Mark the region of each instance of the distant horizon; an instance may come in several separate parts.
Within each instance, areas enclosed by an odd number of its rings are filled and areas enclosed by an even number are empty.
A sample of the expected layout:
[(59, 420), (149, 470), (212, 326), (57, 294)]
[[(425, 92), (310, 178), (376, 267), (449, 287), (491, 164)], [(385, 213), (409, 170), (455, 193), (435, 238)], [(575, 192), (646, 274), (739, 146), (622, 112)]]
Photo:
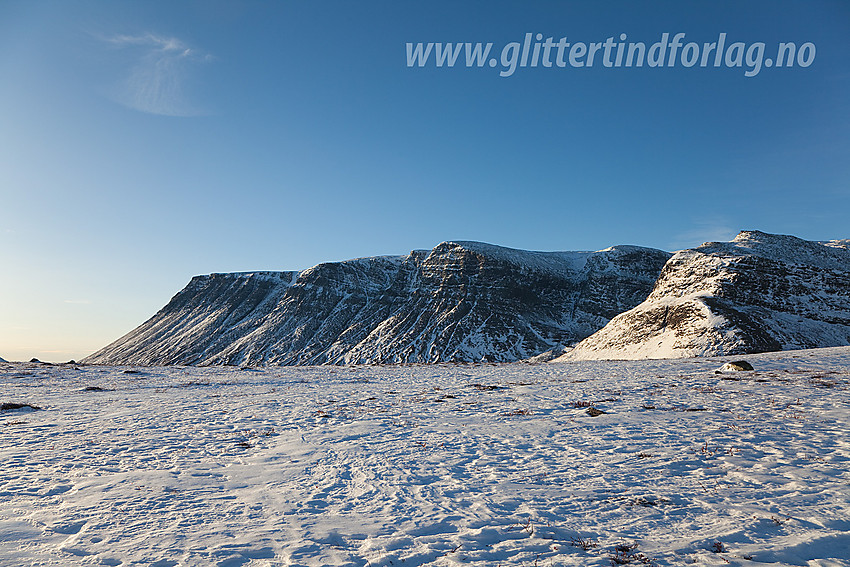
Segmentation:
[[(639, 244), (615, 244), (594, 250), (527, 250), (509, 247), (487, 242), (456, 239), (448, 239), (440, 242), (431, 248), (412, 249), (410, 252), (401, 254), (378, 254), (335, 260), (322, 261), (310, 266), (299, 268), (273, 270), (275, 269), (248, 270), (231, 271), (227, 272), (215, 271), (192, 275), (189, 281), (194, 278), (216, 275), (245, 275), (270, 273), (270, 274), (291, 272), (298, 273), (308, 270), (320, 264), (343, 262), (373, 258), (392, 257), (404, 257), (414, 252), (429, 252), (441, 244), (448, 243), (473, 243), (480, 244), (524, 252), (543, 253), (557, 253), (561, 252), (590, 253), (597, 252), (618, 246), (633, 246), (641, 248), (653, 249)], [(8, 362), (26, 362), (33, 359), (54, 364), (60, 364), (83, 359), (133, 330), (151, 317), (159, 310), (160, 306), (146, 317), (131, 328), (98, 347), (90, 352), (64, 359), (56, 358), (50, 358), (52, 351), (44, 351), (41, 356), (27, 354), (19, 352), (19, 358), (4, 356), (0, 352), (0, 357)], [(766, 232), (755, 229), (742, 229), (735, 234), (735, 236), (744, 232)], [(832, 238), (833, 239), (817, 240), (813, 242), (825, 242), (846, 240), (850, 239)], [(674, 250), (657, 249), (672, 254), (689, 248)], [(188, 282), (172, 292), (172, 296), (185, 287)], [(717, 241), (706, 241), (690, 248), (695, 248), (704, 244)], [(796, 237), (796, 235), (775, 235), (779, 236), (787, 236)], [(732, 241), (734, 237), (720, 242)], [(25, 354), (21, 358), (20, 354)], [(45, 352), (48, 356), (44, 356)]]
[[(297, 268), (220, 271), (212, 271), (193, 274), (179, 287), (171, 291), (166, 301), (182, 289), (193, 278), (211, 275), (230, 274), (247, 274), (293, 272), (302, 272), (323, 263), (332, 263), (363, 259), (383, 257), (403, 257), (415, 251), (429, 251), (443, 243), (452, 242), (458, 243), (471, 242), (490, 245), (508, 249), (529, 252), (553, 253), (562, 252), (585, 252), (590, 253), (617, 246), (633, 246), (645, 248), (650, 248), (654, 247), (631, 243), (623, 243), (613, 244), (592, 250), (527, 250), (479, 240), (459, 239), (447, 239), (439, 242), (430, 248), (415, 248), (405, 253), (395, 254), (374, 254), (354, 257), (320, 261), (313, 265)], [(53, 364), (60, 364), (72, 361), (79, 361), (130, 332), (152, 316), (164, 305), (165, 301), (129, 328), (89, 352), (78, 351), (77, 356), (63, 357), (53, 356), (61, 353), (66, 355), (67, 351), (6, 349), (14, 355), (5, 355), (0, 351), (0, 357), (8, 362), (27, 362), (33, 359)], [(739, 233), (751, 231), (767, 232), (752, 228), (740, 230), (726, 240), (707, 240), (693, 246), (672, 250), (660, 248), (654, 249), (660, 250), (674, 254), (682, 250), (697, 247), (710, 242), (723, 242), (732, 241)], [(848, 239), (836, 238), (821, 239), (812, 241), (823, 242)], [(800, 237), (794, 235), (779, 235), (784, 236)]]
[(685, 3), (669, 0), (651, 4), (541, 0), (530, 4), (432, 1), (424, 5), (378, 0), (358, 2), (78, 2), (10, 0), (0, 4), (0, 71), (3, 75), (0, 122), (0, 258), (0, 358), (62, 362), (90, 354), (146, 320), (195, 274), (309, 266), (371, 254), (402, 254), (443, 242), (446, 236), (530, 251), (599, 250), (618, 243), (673, 251), (733, 238), (740, 227), (816, 240), (848, 238), (850, 159), (850, 3), (838, 0)]

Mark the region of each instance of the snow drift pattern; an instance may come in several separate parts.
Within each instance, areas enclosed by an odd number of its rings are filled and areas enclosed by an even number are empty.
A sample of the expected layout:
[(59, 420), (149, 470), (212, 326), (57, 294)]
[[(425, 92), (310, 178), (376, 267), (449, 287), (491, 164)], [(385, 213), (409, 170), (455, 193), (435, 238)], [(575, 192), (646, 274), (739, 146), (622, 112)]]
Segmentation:
[(368, 258), (322, 264), (301, 272), (272, 272), (217, 274), (196, 277), (158, 313), (140, 327), (86, 359), (85, 363), (153, 365), (186, 364), (226, 364), (273, 365), (465, 361), (513, 361), (578, 342), (603, 326), (611, 318), (645, 299), (670, 253), (633, 246), (619, 246), (596, 252), (530, 252), (471, 242), (445, 242), (430, 251), (415, 251), (406, 256)]
[(635, 359), (725, 355), (850, 345), (850, 241), (810, 242), (791, 236), (772, 235), (756, 231), (744, 231), (729, 243), (707, 243), (697, 248), (679, 252), (666, 264), (651, 294), (642, 304), (616, 317), (602, 329), (580, 343), (563, 358), (580, 359)]
[[(42, 412), (0, 412), (4, 442), (0, 444), (0, 562), (4, 567), (163, 566), (232, 566), (529, 567), (694, 566), (751, 567), (850, 567), (850, 485), (846, 476), (850, 454), (850, 347), (747, 356), (757, 371), (715, 375), (724, 359), (453, 366), (264, 368), (245, 373), (233, 367), (142, 368), (23, 364), (0, 370), (0, 401), (33, 402)], [(591, 417), (590, 405), (605, 413)]]

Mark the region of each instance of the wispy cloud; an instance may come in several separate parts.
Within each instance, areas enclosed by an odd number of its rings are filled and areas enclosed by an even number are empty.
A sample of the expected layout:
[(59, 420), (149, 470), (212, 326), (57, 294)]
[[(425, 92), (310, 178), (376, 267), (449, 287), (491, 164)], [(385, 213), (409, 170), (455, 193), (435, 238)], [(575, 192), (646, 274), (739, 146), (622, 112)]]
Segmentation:
[(738, 230), (730, 226), (731, 223), (726, 219), (712, 218), (695, 221), (693, 224), (693, 228), (675, 235), (668, 248), (672, 250), (677, 250), (694, 247), (706, 242), (722, 242), (731, 240), (737, 235)]
[(194, 100), (189, 88), (189, 78), (197, 66), (212, 59), (211, 55), (191, 47), (178, 38), (147, 33), (140, 35), (118, 35), (100, 38), (107, 44), (126, 53), (128, 70), (113, 89), (112, 96), (120, 104), (139, 111), (153, 114), (171, 116), (198, 116), (206, 113), (199, 103)]

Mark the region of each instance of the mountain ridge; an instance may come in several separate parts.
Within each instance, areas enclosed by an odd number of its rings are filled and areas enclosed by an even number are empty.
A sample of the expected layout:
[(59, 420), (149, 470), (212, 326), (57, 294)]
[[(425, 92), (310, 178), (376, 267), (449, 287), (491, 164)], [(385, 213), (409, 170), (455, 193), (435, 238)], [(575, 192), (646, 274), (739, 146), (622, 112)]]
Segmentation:
[(698, 247), (677, 252), (666, 264), (647, 299), (639, 305), (615, 317), (604, 327), (580, 343), (559, 360), (614, 358), (626, 359), (729, 355), (770, 351), (850, 345), (850, 240), (808, 241), (792, 236), (771, 234), (758, 231), (742, 231), (730, 242), (708, 242)]
[(595, 252), (533, 252), (468, 241), (446, 241), (428, 251), (416, 250), (405, 256), (377, 256), (319, 264), (306, 270), (279, 272), (263, 271), (195, 276), (164, 308), (136, 329), (86, 358), (85, 362), (119, 364), (236, 364), (263, 365), (505, 361), (517, 360), (575, 343), (600, 328), (613, 316), (645, 299), (670, 253), (626, 244)]

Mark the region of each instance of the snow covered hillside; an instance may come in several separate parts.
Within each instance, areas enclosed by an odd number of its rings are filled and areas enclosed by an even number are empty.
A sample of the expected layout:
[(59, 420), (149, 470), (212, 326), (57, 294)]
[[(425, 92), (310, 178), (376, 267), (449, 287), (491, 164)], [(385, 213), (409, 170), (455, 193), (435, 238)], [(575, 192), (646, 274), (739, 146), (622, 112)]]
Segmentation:
[(0, 565), (311, 566), (405, 566), (434, 565), (525, 566), (698, 565), (848, 567), (850, 557), (850, 347), (748, 356), (755, 372), (714, 373), (727, 359), (370, 367), (144, 368), (16, 363), (0, 365)]
[(744, 231), (731, 242), (714, 242), (677, 253), (665, 266), (651, 294), (643, 303), (611, 320), (605, 327), (580, 343), (566, 357), (573, 359), (634, 359), (725, 355), (795, 349), (850, 345), (850, 247), (848, 241), (812, 242), (789, 236), (773, 235), (755, 231)]
[(320, 265), (301, 272), (218, 274), (195, 277), (170, 303), (140, 327), (84, 360), (93, 363), (157, 365), (180, 364), (220, 365), (225, 364), (274, 365), (464, 361), (513, 361), (578, 342), (603, 326), (611, 317), (644, 301), (670, 254), (662, 251), (631, 246), (619, 246), (596, 252), (531, 252), (472, 242), (446, 242), (429, 251), (415, 251), (403, 257), (374, 257)]

